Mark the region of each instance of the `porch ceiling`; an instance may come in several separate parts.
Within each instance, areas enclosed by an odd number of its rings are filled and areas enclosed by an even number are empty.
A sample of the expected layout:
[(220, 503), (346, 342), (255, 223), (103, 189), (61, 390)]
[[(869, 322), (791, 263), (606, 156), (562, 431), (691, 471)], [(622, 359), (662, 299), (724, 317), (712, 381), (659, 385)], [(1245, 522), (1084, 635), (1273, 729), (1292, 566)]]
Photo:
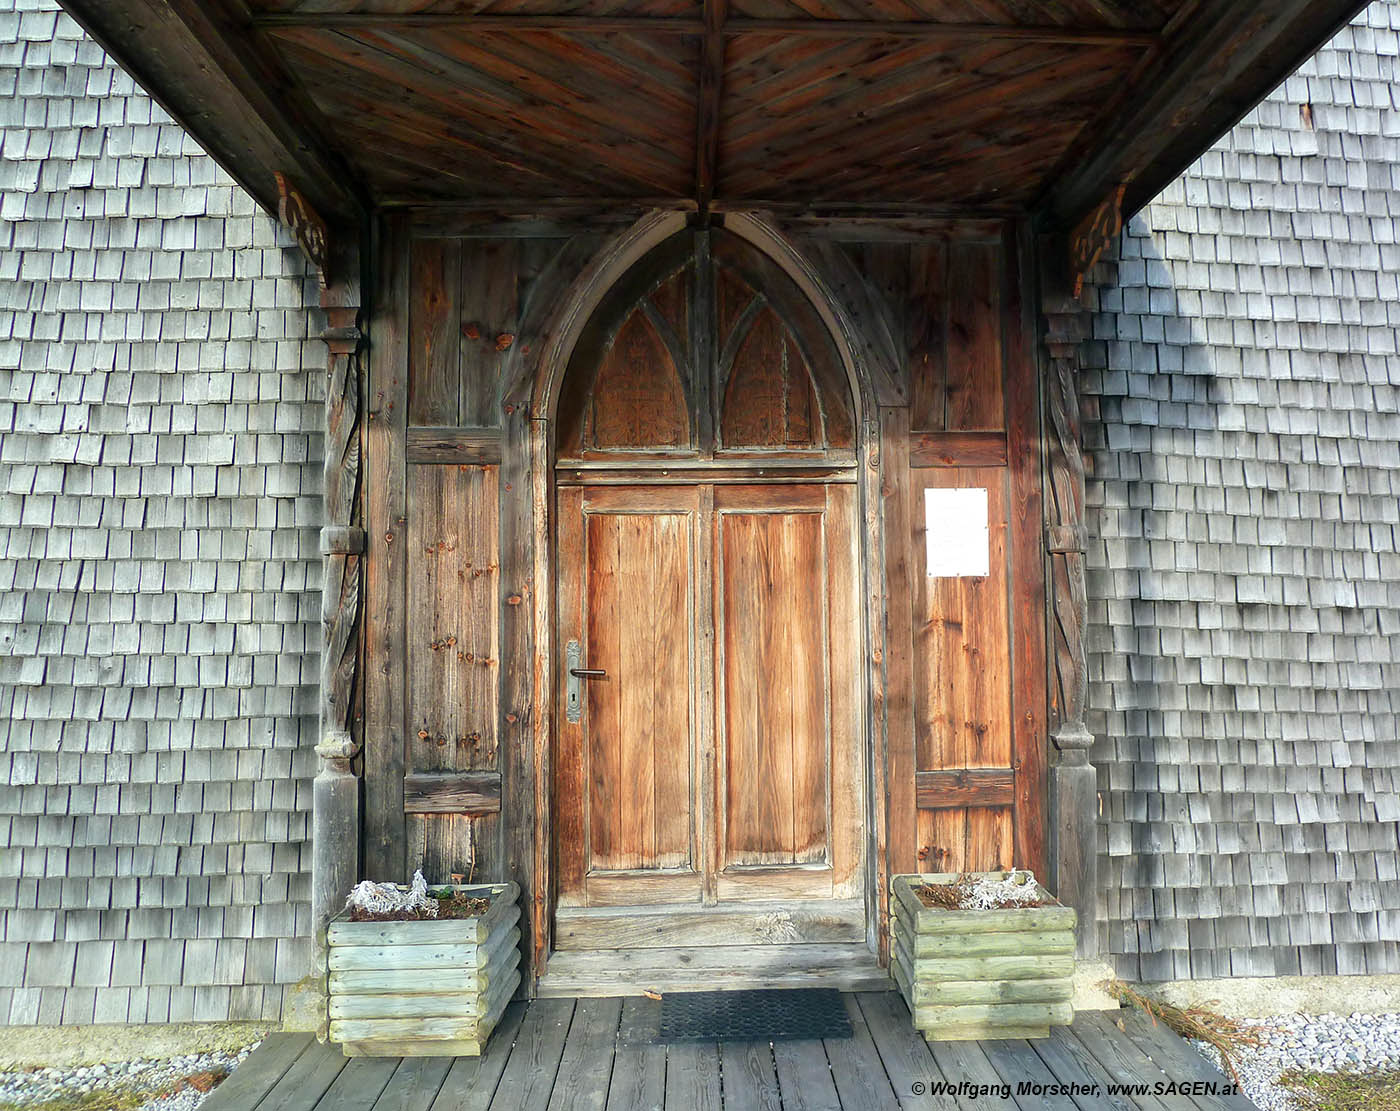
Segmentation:
[(863, 212), (1039, 212), (1067, 226), (1125, 181), (1129, 207), (1143, 203), (1362, 5), (1355, 0), (1279, 0), (1251, 5), (1225, 0), (62, 0), (63, 4), (266, 205), (276, 198), (273, 171), (286, 172), (327, 214), (344, 217), (379, 204), (458, 202), (522, 206), (562, 202), (664, 203)]

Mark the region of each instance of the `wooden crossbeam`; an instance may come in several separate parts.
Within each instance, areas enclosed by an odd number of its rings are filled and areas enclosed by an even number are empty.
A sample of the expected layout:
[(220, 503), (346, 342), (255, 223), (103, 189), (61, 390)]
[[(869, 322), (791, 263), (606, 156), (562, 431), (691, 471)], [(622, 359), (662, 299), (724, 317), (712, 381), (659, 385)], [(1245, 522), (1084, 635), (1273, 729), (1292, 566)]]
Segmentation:
[(697, 106), (696, 177), (695, 195), (699, 212), (706, 216), (713, 198), (718, 168), (719, 135), (725, 64), (725, 27), (728, 10), (727, 0), (703, 0), (705, 33), (701, 52)]
[[(983, 42), (1003, 41), (1065, 45), (1154, 47), (1159, 41), (1155, 32), (1135, 30), (938, 22), (794, 18), (790, 19), (735, 18), (721, 20), (720, 34), (727, 37), (749, 34), (768, 34), (844, 38), (925, 38)], [(710, 35), (708, 18), (520, 14), (422, 13), (343, 13), (278, 12), (253, 16), (253, 26), (261, 28), (323, 28), (328, 30), (442, 28), (589, 33), (649, 33), (671, 35)]]

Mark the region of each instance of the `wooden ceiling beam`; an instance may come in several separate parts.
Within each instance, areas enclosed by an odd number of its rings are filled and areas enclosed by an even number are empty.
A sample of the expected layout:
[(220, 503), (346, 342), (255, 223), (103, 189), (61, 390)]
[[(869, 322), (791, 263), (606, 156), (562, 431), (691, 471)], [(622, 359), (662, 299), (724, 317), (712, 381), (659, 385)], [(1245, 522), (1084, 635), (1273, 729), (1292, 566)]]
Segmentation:
[(700, 55), (697, 101), (697, 134), (695, 160), (695, 193), (697, 206), (702, 218), (707, 217), (714, 192), (718, 169), (719, 139), (725, 65), (725, 25), (728, 12), (728, 0), (703, 0), (705, 32)]
[(342, 156), (323, 139), (329, 130), (279, 63), (247, 35), (246, 7), (242, 19), (224, 4), (186, 0), (61, 0), (62, 7), (159, 102), (267, 212), (278, 213), (279, 193), (276, 175), (283, 172), (321, 215), (358, 233), (360, 220), (370, 206), (367, 191)]
[[(1159, 36), (1151, 31), (917, 21), (841, 20), (803, 18), (763, 19), (736, 17), (722, 21), (722, 36), (760, 34), (844, 38), (924, 38), (974, 42), (1000, 41), (1078, 46), (1126, 46), (1147, 49), (1157, 45)], [(369, 30), (438, 29), (536, 31), (589, 34), (610, 33), (648, 33), (668, 35), (708, 35), (710, 31), (705, 18), (665, 17), (472, 14), (468, 13), (315, 13), (289, 12), (253, 16), (253, 25), (260, 28), (304, 28), (346, 31)]]

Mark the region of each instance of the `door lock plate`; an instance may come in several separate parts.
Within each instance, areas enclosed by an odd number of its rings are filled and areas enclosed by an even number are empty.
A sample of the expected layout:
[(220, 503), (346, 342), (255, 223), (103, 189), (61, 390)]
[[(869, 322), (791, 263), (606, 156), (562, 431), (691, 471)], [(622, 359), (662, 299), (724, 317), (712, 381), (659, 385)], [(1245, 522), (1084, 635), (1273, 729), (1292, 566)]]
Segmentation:
[(581, 663), (581, 648), (578, 640), (569, 640), (566, 646), (566, 670), (567, 674), (566, 697), (566, 718), (569, 723), (578, 723), (581, 719), (582, 697), (582, 678), (575, 674)]

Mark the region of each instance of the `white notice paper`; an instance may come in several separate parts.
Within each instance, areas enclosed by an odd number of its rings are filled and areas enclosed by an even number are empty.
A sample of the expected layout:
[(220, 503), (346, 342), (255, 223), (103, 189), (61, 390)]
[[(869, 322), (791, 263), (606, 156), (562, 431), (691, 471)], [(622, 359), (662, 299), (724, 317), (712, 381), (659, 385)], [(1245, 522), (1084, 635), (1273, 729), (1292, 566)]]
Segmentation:
[(930, 488), (925, 491), (925, 504), (927, 547), (927, 575), (942, 577), (984, 577), (989, 575), (990, 551), (989, 540), (988, 491), (983, 488), (955, 489)]

